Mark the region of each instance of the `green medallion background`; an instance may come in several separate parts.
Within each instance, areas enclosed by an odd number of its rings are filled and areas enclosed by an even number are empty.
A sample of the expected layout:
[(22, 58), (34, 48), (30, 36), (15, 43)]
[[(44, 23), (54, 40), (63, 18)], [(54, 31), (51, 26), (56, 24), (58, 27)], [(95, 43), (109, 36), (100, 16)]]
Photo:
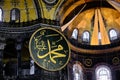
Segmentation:
[(35, 32), (34, 32), (30, 40), (29, 44), (29, 48), (30, 54), (32, 58), (35, 62), (39, 66), (46, 70), (51, 71), (56, 71), (61, 69), (65, 67), (67, 64), (69, 60), (70, 56), (70, 49), (68, 45), (67, 41), (63, 34), (57, 30), (53, 28), (49, 28), (48, 27), (39, 29)]

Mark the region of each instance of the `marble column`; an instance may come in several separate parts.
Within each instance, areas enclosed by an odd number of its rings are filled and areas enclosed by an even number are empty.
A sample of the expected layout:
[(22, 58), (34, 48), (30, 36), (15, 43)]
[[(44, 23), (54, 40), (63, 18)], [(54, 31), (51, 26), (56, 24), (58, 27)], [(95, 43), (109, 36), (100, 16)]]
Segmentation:
[(17, 76), (20, 76), (22, 71), (21, 68), (21, 53), (23, 44), (22, 39), (17, 39), (16, 44), (17, 56), (17, 64), (18, 62), (17, 66), (18, 64), (17, 68), (18, 72), (17, 70)]
[(4, 68), (3, 59), (3, 51), (5, 47), (6, 44), (4, 43), (0, 43), (0, 76), (3, 76), (4, 74), (4, 73), (3, 66)]

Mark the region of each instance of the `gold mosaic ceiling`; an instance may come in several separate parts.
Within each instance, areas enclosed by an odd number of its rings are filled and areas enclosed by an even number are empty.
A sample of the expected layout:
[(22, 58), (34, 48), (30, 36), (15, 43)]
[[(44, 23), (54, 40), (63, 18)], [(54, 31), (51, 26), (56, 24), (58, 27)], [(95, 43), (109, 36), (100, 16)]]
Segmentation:
[[(61, 11), (64, 12), (63, 16), (60, 17), (62, 17), (61, 19), (61, 23), (63, 26), (61, 28), (63, 32), (66, 28), (68, 33), (67, 34), (67, 35), (69, 39), (72, 35), (72, 33), (74, 29), (78, 29), (79, 32), (78, 37), (78, 42), (81, 42), (82, 33), (85, 31), (87, 31), (89, 32), (91, 37), (90, 40), (90, 44), (93, 45), (102, 45), (111, 44), (111, 43), (108, 32), (109, 32), (110, 29), (115, 29), (119, 36), (120, 28), (120, 5), (119, 0), (113, 0), (115, 1), (111, 0), (79, 0), (75, 2), (70, 6), (66, 9), (65, 7), (62, 9), (67, 11)], [(100, 32), (101, 36), (101, 42), (99, 42), (98, 36)], [(72, 15), (72, 19), (71, 17)]]
[[(110, 38), (109, 31), (113, 29), (116, 31), (118, 39), (119, 41), (120, 25), (120, 0), (76, 0), (70, 0), (66, 2), (59, 13), (61, 15), (60, 20), (61, 25), (61, 30), (65, 33), (69, 40), (71, 37), (75, 28), (76, 29), (78, 30), (77, 40), (73, 40), (73, 43), (77, 41), (77, 43), (75, 43), (75, 45), (70, 42), (71, 49), (74, 51), (85, 53), (96, 54), (107, 53), (115, 51), (118, 51), (120, 48), (119, 46), (106, 49), (96, 49), (100, 47), (96, 47), (100, 45), (103, 47), (108, 46), (110, 46), (112, 44), (116, 45), (111, 40)], [(82, 39), (83, 35), (82, 35), (84, 31), (88, 31), (90, 34), (90, 40), (88, 45), (95, 46), (91, 48), (93, 49), (85, 49), (81, 47), (83, 46), (77, 46), (80, 44), (78, 43), (83, 44)], [(100, 32), (100, 37), (101, 39), (99, 41), (99, 34)]]

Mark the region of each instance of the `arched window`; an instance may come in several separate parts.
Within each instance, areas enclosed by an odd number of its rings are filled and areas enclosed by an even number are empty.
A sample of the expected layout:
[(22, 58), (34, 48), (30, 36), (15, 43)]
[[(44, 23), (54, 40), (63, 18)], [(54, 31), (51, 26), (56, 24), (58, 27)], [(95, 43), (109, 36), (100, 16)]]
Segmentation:
[(78, 29), (74, 29), (72, 33), (72, 34), (71, 38), (76, 39), (78, 38)]
[(88, 31), (84, 31), (82, 35), (82, 38), (83, 42), (89, 42), (90, 40), (90, 33)]
[(20, 10), (16, 8), (15, 8), (11, 10), (11, 21), (14, 22), (20, 21)]
[(73, 65), (73, 75), (74, 79), (72, 80), (83, 80), (83, 75), (82, 66), (81, 68), (80, 64), (76, 63)]
[(0, 22), (3, 21), (3, 11), (0, 7)]
[(117, 34), (116, 30), (112, 29), (109, 31), (110, 40), (116, 40), (117, 38)]
[(97, 67), (95, 72), (96, 76), (96, 80), (112, 80), (111, 76), (111, 72), (110, 68), (104, 65), (99, 66)]
[(34, 62), (32, 59), (30, 62), (30, 75), (33, 75), (35, 73), (35, 69)]

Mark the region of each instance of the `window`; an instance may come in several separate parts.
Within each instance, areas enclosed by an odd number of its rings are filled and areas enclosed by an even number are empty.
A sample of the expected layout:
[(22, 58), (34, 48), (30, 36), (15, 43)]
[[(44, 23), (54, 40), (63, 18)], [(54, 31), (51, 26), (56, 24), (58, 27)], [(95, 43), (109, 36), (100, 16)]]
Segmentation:
[(116, 30), (112, 29), (109, 31), (110, 40), (116, 40), (117, 38), (117, 34)]
[(74, 29), (72, 33), (71, 39), (72, 38), (77, 39), (78, 37), (78, 29)]
[(76, 63), (73, 65), (73, 75), (74, 79), (72, 80), (83, 80), (83, 79), (82, 66), (81, 68), (80, 64)]
[(0, 23), (2, 21), (3, 17), (3, 11), (0, 7)]
[(12, 22), (16, 22), (20, 20), (20, 10), (15, 8), (11, 10), (11, 20)]
[(95, 71), (96, 76), (96, 80), (111, 80), (111, 73), (110, 68), (104, 65), (100, 65), (102, 66), (98, 66), (96, 69), (96, 73)]
[(101, 32), (98, 32), (98, 36), (99, 42), (102, 38), (101, 35)]
[(30, 75), (33, 75), (35, 73), (35, 69), (34, 62), (32, 59), (30, 62)]
[(89, 42), (90, 40), (90, 33), (88, 31), (84, 31), (82, 35), (83, 42)]

